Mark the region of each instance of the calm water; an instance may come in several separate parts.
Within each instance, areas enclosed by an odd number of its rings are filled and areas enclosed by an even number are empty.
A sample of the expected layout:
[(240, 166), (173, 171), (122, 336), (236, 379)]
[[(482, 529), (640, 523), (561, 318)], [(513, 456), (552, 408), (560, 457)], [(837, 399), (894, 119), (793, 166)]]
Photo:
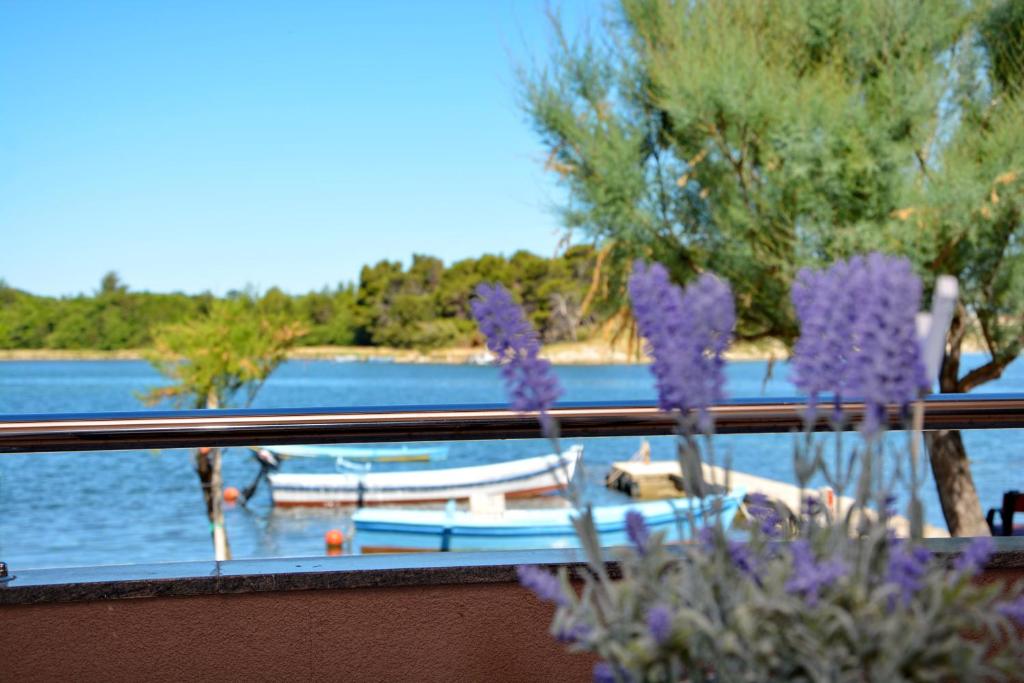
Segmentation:
[[(0, 558), (17, 568), (210, 559), (212, 554), (206, 519), (196, 478), (185, 450), (0, 455)], [(492, 367), (342, 363), (297, 360), (283, 365), (261, 391), (257, 407), (307, 407), (498, 402), (505, 400), (497, 371)], [(137, 394), (162, 382), (145, 362), (124, 361), (0, 362), (0, 414), (140, 410)], [(322, 555), (324, 531), (347, 525), (343, 510), (273, 510), (265, 485), (247, 508), (228, 508), (226, 521), (235, 558)], [(984, 506), (995, 506), (1005, 488), (1024, 487), (1024, 448), (1019, 430), (965, 433), (973, 469)], [(569, 401), (616, 400), (650, 400), (656, 396), (646, 366), (568, 366), (557, 368)], [(791, 481), (791, 435), (739, 435), (716, 437), (716, 449), (731, 456), (734, 469)], [(599, 502), (625, 502), (625, 496), (605, 490), (601, 483), (611, 461), (627, 458), (641, 443), (637, 438), (584, 439), (587, 480)], [(541, 439), (452, 443), (447, 466), (479, 464), (550, 452)], [(785, 366), (776, 366), (773, 378), (765, 382), (765, 362), (748, 362), (729, 365), (729, 395), (735, 397), (794, 396)], [(225, 483), (243, 488), (258, 471), (246, 451), (232, 449), (225, 454)], [(1017, 361), (999, 381), (982, 387), (983, 392), (1024, 392), (1024, 363)], [(290, 461), (287, 471), (330, 471), (331, 462)], [(653, 457), (672, 458), (672, 440), (666, 437), (651, 440)], [(927, 501), (929, 522), (942, 525), (941, 511), (930, 487)], [(390, 467), (424, 467), (414, 464)]]

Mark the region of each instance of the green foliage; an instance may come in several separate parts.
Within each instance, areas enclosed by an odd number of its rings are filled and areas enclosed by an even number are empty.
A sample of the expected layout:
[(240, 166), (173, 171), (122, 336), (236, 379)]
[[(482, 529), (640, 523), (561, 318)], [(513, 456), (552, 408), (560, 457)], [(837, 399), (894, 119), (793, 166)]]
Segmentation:
[(574, 338), (582, 325), (596, 321), (598, 316), (585, 317), (579, 309), (589, 285), (595, 257), (594, 249), (584, 246), (570, 248), (562, 257), (546, 259), (525, 251), (516, 252), (509, 258), (492, 255), (458, 261), (446, 270), (436, 258), (417, 255), (406, 272), (398, 262), (383, 261), (362, 269), (357, 294), (357, 339), (364, 343), (397, 347), (430, 348), (471, 342), (475, 336), (469, 304), (476, 286), (482, 282), (500, 282), (510, 289), (522, 303), (533, 322), (550, 341)]
[[(796, 332), (786, 294), (796, 268), (874, 249), (902, 251), (912, 242), (930, 242), (940, 250), (961, 248), (956, 233), (977, 230), (972, 217), (1001, 173), (1019, 171), (1024, 151), (1019, 144), (1002, 148), (996, 159), (982, 156), (1024, 126), (1019, 106), (1013, 103), (1022, 70), (1024, 11), (1020, 2), (974, 3), (946, 0), (926, 3), (882, 0), (700, 0), (682, 3), (665, 0), (622, 0), (604, 32), (573, 39), (555, 22), (556, 49), (546, 65), (523, 73), (524, 105), (550, 154), (548, 164), (570, 191), (564, 223), (613, 248), (610, 273), (624, 270), (635, 255), (662, 261), (682, 283), (708, 268), (734, 282), (741, 314), (740, 336), (791, 339)], [(983, 280), (1018, 282), (1020, 220), (1004, 205), (1004, 224), (987, 232), (996, 242), (980, 249), (999, 261), (999, 274), (989, 273)], [(957, 225), (944, 227), (951, 235), (918, 232), (899, 218), (902, 210), (925, 202), (946, 223), (956, 215)], [(950, 264), (917, 259), (922, 272), (936, 275)], [(977, 186), (949, 194), (947, 187), (964, 183), (969, 176)]]
[(1012, 0), (1005, 0), (996, 5), (980, 24), (980, 35), (989, 63), (991, 78), (998, 88), (1015, 96), (1019, 94), (1021, 86), (1024, 81), (1024, 3)]
[(356, 338), (355, 307), (355, 291), (349, 287), (341, 287), (332, 292), (325, 289), (320, 292), (312, 292), (295, 299), (295, 310), (299, 319), (303, 321), (310, 331), (303, 339), (304, 345), (349, 345), (355, 343)]
[(286, 357), (288, 350), (294, 346), (303, 333), (302, 326), (282, 315), (262, 312), (258, 302), (247, 296), (215, 302), (207, 313), (190, 321), (162, 326), (155, 330), (156, 343), (146, 357), (160, 373), (172, 380), (173, 385), (153, 389), (144, 399), (152, 404), (168, 398), (179, 406), (195, 408), (226, 408), (238, 393), (245, 390), (245, 406), (249, 404), (265, 380)]
[[(471, 343), (475, 339), (469, 304), (477, 283), (499, 280), (517, 293), (548, 340), (574, 339), (584, 326), (599, 320), (605, 312), (598, 306), (587, 316), (579, 309), (589, 287), (595, 259), (594, 249), (586, 246), (569, 247), (564, 256), (548, 259), (523, 251), (509, 257), (490, 255), (459, 261), (447, 269), (438, 258), (416, 255), (407, 271), (400, 262), (384, 261), (363, 268), (358, 286), (347, 285), (293, 296), (274, 286), (261, 295), (251, 291), (231, 291), (225, 301), (248, 301), (269, 317), (297, 320), (307, 332), (300, 342), (305, 346), (366, 344), (425, 349)], [(212, 295), (161, 294), (132, 291), (112, 272), (104, 276), (95, 295), (60, 298), (33, 296), (0, 282), (0, 349), (42, 348), (92, 350), (142, 349), (154, 345), (156, 330), (168, 325), (201, 318), (220, 304)]]
[(0, 348), (9, 349), (34, 348), (108, 350), (139, 348), (151, 344), (150, 328), (156, 325), (177, 321), (199, 314), (209, 303), (208, 296), (191, 297), (181, 294), (129, 293), (112, 272), (106, 276), (99, 292), (93, 296), (78, 296), (57, 299), (32, 295), (4, 285), (0, 286)]

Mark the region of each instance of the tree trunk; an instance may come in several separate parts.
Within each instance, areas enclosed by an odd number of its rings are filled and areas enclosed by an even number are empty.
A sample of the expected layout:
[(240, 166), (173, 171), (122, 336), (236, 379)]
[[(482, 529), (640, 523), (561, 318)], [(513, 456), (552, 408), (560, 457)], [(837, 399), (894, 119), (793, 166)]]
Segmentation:
[[(925, 432), (924, 436), (940, 502), (950, 535), (955, 536), (990, 536), (990, 531), (985, 521), (976, 488), (974, 484), (966, 451), (959, 430), (938, 430)], [(939, 379), (940, 390), (945, 393), (963, 393), (972, 387), (964, 385), (959, 375), (962, 343), (967, 330), (967, 313), (962, 304), (958, 304), (952, 320), (947, 338), (947, 348), (940, 368)]]
[[(210, 526), (216, 561), (231, 560), (231, 553), (226, 528), (224, 523), (223, 502), (223, 485), (220, 448), (199, 448), (195, 454), (195, 465), (202, 489)], [(211, 394), (207, 400), (207, 409), (215, 409), (220, 406), (217, 397)]]
[(979, 499), (971, 473), (967, 456), (960, 432), (956, 430), (938, 430), (924, 433), (939, 498), (948, 529), (952, 536), (989, 536), (990, 532), (982, 513)]
[(221, 452), (219, 448), (199, 448), (195, 455), (196, 471), (200, 481), (206, 507), (215, 553), (215, 560), (231, 560), (231, 553), (224, 521), (222, 488), (223, 484), (221, 470)]

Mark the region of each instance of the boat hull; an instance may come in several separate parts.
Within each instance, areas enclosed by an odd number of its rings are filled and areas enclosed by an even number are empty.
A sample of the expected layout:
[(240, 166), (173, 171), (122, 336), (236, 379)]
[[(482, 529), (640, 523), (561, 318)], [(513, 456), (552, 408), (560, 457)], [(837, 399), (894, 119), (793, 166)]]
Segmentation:
[(554, 454), (482, 466), (396, 472), (337, 473), (327, 474), (272, 474), (268, 476), (274, 506), (366, 506), (458, 500), (465, 500), (475, 494), (503, 495), (509, 498), (540, 495), (564, 489), (571, 478), (582, 452), (582, 447), (576, 446), (559, 455)]
[(446, 459), (448, 450), (448, 446), (361, 446), (328, 445), (322, 446), (294, 445), (268, 446), (262, 447), (281, 458), (317, 458), (334, 459), (353, 462), (421, 462)]
[[(575, 511), (569, 508), (556, 509), (509, 510), (499, 515), (486, 515), (462, 511), (360, 510), (352, 514), (355, 527), (354, 546), (355, 552), (478, 551), (495, 550), (580, 547), (572, 523)], [(628, 510), (641, 512), (651, 532), (663, 532), (670, 543), (690, 539), (694, 525), (699, 527), (715, 516), (726, 527), (731, 525), (745, 492), (733, 491), (728, 494), (714, 498), (717, 511), (709, 513), (692, 499), (682, 498), (594, 508), (594, 519), (603, 546), (627, 545), (629, 541), (625, 520)]]

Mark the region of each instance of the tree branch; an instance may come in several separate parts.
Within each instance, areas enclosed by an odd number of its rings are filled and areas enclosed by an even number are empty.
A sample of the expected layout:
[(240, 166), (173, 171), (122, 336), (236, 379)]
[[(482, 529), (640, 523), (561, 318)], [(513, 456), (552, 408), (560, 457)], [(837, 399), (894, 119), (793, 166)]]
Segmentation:
[(731, 165), (737, 176), (742, 194), (749, 210), (753, 216), (759, 216), (760, 213), (751, 195), (744, 170), (743, 158), (735, 159), (729, 149), (728, 144), (723, 135), (719, 127), (713, 123), (709, 123), (708, 128), (720, 152)]
[(1016, 353), (1011, 354), (1004, 353), (999, 356), (992, 358), (988, 363), (972, 370), (966, 375), (958, 381), (958, 388), (961, 392), (965, 393), (978, 386), (987, 382), (997, 379), (1001, 376), (1004, 369), (1017, 357)]

